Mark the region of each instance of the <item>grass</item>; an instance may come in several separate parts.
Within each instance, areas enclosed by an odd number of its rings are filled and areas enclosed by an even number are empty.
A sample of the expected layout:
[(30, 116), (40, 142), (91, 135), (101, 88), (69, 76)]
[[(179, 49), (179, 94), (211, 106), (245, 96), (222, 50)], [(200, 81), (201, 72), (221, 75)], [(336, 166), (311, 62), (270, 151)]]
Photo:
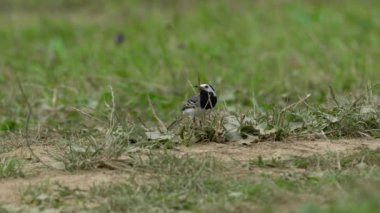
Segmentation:
[(91, 136), (74, 136), (68, 139), (59, 141), (56, 145), (59, 150), (58, 152), (49, 153), (50, 156), (57, 161), (62, 163), (62, 168), (72, 171), (72, 170), (95, 169), (93, 168), (107, 167), (107, 162), (117, 160), (122, 154), (126, 152), (129, 144), (127, 136), (113, 135), (103, 135), (97, 134), (97, 137)]
[(24, 177), (23, 166), (23, 164), (21, 160), (17, 158), (11, 157), (13, 158), (1, 158), (0, 163), (0, 178), (17, 177)]
[[(283, 2), (271, 1), (265, 3), (240, 1), (234, 4), (224, 0), (216, 5), (211, 1), (187, 3), (180, 1), (176, 3), (165, 3), (161, 6), (143, 1), (139, 3), (131, 1), (127, 2), (112, 1), (107, 3), (94, 2), (54, 3), (39, 0), (35, 5), (8, 2), (11, 8), (2, 20), (2, 52), (2, 90), (10, 88), (7, 93), (2, 94), (2, 115), (17, 115), (12, 119), (3, 120), (2, 129), (16, 129), (22, 126), (25, 108), (22, 99), (13, 99), (20, 95), (15, 84), (17, 75), (21, 78), (36, 110), (35, 118), (42, 125), (50, 127), (70, 128), (62, 122), (86, 124), (81, 116), (70, 107), (91, 108), (91, 113), (102, 117), (106, 108), (103, 102), (111, 100), (108, 85), (112, 85), (115, 91), (118, 111), (122, 119), (142, 120), (153, 120), (151, 110), (146, 110), (149, 95), (159, 115), (165, 122), (171, 122), (186, 97), (193, 94), (186, 81), (196, 83), (199, 75), (202, 82), (209, 82), (214, 85), (221, 98), (229, 107), (252, 108), (255, 101), (265, 109), (295, 101), (298, 95), (311, 94), (312, 103), (322, 103), (328, 99), (328, 85), (332, 86), (338, 94), (364, 89), (369, 82), (373, 85), (379, 82), (377, 52), (374, 48), (378, 44), (379, 20), (376, 15), (379, 5), (376, 1), (369, 1), (365, 4), (359, 4), (355, 0), (338, 7), (338, 2), (316, 4), (310, 1)], [(122, 44), (116, 45), (113, 38), (120, 32), (124, 34), (125, 39)], [(268, 17), (266, 10), (276, 15)], [(12, 48), (15, 43), (23, 49)], [(47, 11), (57, 11), (53, 15)], [(380, 91), (377, 85), (374, 92)], [(26, 11), (28, 7), (34, 8)]]
[[(344, 1), (245, 1), (177, 1), (173, 0), (151, 1), (95, 0), (91, 1), (3, 0), (1, 4), (0, 35), (0, 154), (24, 146), (27, 105), (17, 85), (21, 82), (32, 108), (28, 138), (33, 146), (50, 146), (57, 150), (48, 155), (63, 169), (74, 173), (80, 170), (111, 169), (124, 172), (136, 171), (136, 178), (104, 186), (95, 185), (89, 190), (72, 189), (58, 183), (50, 182), (28, 187), (22, 195), (25, 208), (33, 206), (39, 209), (57, 208), (69, 211), (171, 211), (186, 210), (202, 212), (220, 211), (224, 212), (253, 211), (272, 212), (282, 208), (302, 212), (373, 212), (380, 208), (377, 203), (378, 195), (373, 189), (379, 186), (377, 165), (379, 157), (375, 151), (362, 150), (350, 155), (337, 156), (335, 152), (325, 156), (297, 157), (286, 160), (273, 160), (253, 159), (247, 164), (239, 162), (236, 169), (212, 159), (196, 159), (190, 156), (176, 156), (160, 153), (179, 144), (190, 146), (195, 143), (211, 141), (221, 143), (241, 141), (250, 142), (298, 139), (380, 138), (380, 81), (379, 62), (380, 29), (379, 2), (375, 0), (360, 2), (353, 0)], [(185, 119), (168, 131), (164, 128), (178, 118), (183, 101), (194, 94), (191, 85), (199, 82), (211, 83), (216, 89), (219, 99), (217, 107), (199, 126)], [(1, 157), (0, 178), (24, 177), (22, 159)], [(273, 177), (254, 173), (261, 169), (290, 171)], [(152, 153), (134, 153), (137, 147)], [(147, 182), (141, 184), (139, 177)], [(230, 175), (230, 170), (239, 175)]]
[(249, 164), (248, 168), (252, 169), (256, 167), (265, 168), (278, 168), (289, 169), (294, 168), (312, 170), (316, 171), (321, 170), (326, 170), (347, 168), (358, 167), (368, 167), (367, 162), (371, 165), (375, 165), (379, 163), (378, 161), (380, 158), (379, 150), (372, 150), (367, 148), (363, 148), (358, 150), (352, 154), (340, 157), (338, 153), (330, 153), (324, 156), (318, 155), (311, 156), (307, 157), (303, 157), (295, 156), (287, 160), (277, 160), (279, 159), (263, 160), (261, 156), (256, 160), (252, 160)]
[[(214, 211), (230, 212), (241, 211), (256, 211), (273, 212), (286, 203), (286, 211), (312, 212), (342, 212), (349, 211), (372, 212), (380, 207), (377, 201), (378, 195), (376, 188), (380, 184), (378, 176), (380, 171), (377, 165), (380, 160), (378, 152), (366, 149), (361, 149), (349, 155), (342, 155), (342, 168), (337, 168), (330, 165), (336, 165), (336, 159), (329, 156), (308, 157), (281, 161), (272, 167), (285, 169), (284, 165), (292, 164), (299, 165), (301, 161), (308, 165), (304, 171), (283, 170), (274, 176), (264, 173), (256, 173), (242, 163), (238, 165), (223, 164), (211, 158), (180, 157), (169, 154), (151, 153), (146, 160), (136, 159), (131, 165), (133, 176), (127, 180), (105, 185), (96, 185), (87, 190), (70, 189), (59, 184), (46, 182), (36, 186), (29, 186), (23, 193), (24, 204), (45, 208), (53, 208), (77, 210), (85, 210), (91, 207), (93, 212), (110, 212), (141, 211), (148, 212), (159, 211), (168, 212), (184, 210), (205, 212)], [(369, 152), (370, 158), (361, 162), (357, 160), (363, 157), (367, 157)], [(317, 159), (324, 159), (323, 163), (317, 164)]]

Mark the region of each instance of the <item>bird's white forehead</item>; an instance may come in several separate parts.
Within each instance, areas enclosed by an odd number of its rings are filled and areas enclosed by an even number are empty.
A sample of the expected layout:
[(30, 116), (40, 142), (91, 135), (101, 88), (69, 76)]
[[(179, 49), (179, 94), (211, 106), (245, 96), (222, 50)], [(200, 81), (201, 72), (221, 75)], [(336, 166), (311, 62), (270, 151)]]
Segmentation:
[(201, 90), (211, 93), (213, 93), (216, 97), (216, 94), (214, 90), (211, 85), (207, 84), (201, 84), (198, 86), (202, 89)]

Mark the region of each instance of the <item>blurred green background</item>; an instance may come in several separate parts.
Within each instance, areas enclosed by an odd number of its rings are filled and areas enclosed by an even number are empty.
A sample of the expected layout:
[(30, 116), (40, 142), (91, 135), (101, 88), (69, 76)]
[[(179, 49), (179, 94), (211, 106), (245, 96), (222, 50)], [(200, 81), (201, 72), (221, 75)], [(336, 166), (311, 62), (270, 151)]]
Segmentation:
[(185, 1), (163, 0), (159, 1), (139, 0), (124, 1), (78, 0), (33, 0), (29, 1), (15, 0), (1, 0), (0, 5), (0, 108), (1, 122), (19, 124), (25, 115), (25, 106), (17, 85), (17, 75), (22, 83), (33, 106), (35, 118), (41, 123), (52, 120), (63, 122), (76, 122), (77, 114), (69, 107), (88, 107), (105, 116), (106, 105), (110, 100), (109, 84), (114, 89), (118, 113), (124, 118), (152, 120), (152, 115), (148, 102), (148, 95), (163, 121), (169, 121), (178, 114), (182, 104), (193, 92), (189, 83), (208, 82), (215, 87), (222, 101), (238, 109), (250, 109), (255, 101), (264, 109), (287, 104), (309, 93), (313, 94), (309, 100), (318, 104), (326, 101), (330, 85), (339, 94), (355, 93), (380, 82), (380, 0), (363, 0), (331, 1), (307, 0), (301, 1), (281, 0), (229, 1), (225, 0)]

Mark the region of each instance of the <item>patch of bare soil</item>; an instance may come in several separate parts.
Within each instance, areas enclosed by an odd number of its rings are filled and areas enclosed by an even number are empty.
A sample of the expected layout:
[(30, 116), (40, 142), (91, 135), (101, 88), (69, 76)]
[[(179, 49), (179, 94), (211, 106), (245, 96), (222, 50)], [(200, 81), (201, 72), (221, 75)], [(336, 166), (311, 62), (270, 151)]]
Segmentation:
[[(361, 147), (367, 147), (373, 149), (380, 148), (380, 139), (349, 139), (351, 140), (315, 141), (298, 141), (276, 142), (267, 142), (253, 143), (249, 145), (243, 145), (240, 143), (229, 143), (225, 144), (215, 143), (206, 143), (196, 144), (189, 147), (182, 146), (175, 148), (173, 152), (180, 155), (203, 156), (212, 156), (225, 162), (230, 162), (234, 160), (244, 161), (255, 159), (260, 156), (265, 159), (279, 158), (284, 159), (291, 156), (306, 156), (314, 154), (324, 154), (330, 152), (350, 152)], [(133, 170), (129, 172), (117, 170), (99, 169), (95, 169), (87, 171), (82, 171), (70, 172), (66, 171), (49, 169), (40, 164), (29, 160), (26, 166), (29, 174), (24, 178), (6, 178), (0, 179), (0, 203), (16, 205), (21, 203), (21, 192), (26, 186), (36, 184), (42, 181), (48, 180), (52, 182), (56, 181), (65, 186), (73, 188), (87, 189), (93, 185), (111, 183), (126, 180), (134, 179), (140, 174), (135, 174)], [(24, 147), (0, 155), (0, 157), (18, 156), (26, 159), (30, 158), (30, 152)], [(35, 152), (44, 160), (49, 161), (49, 157), (45, 155), (47, 147), (34, 147)]]
[(93, 185), (101, 184), (106, 183), (111, 183), (122, 179), (126, 179), (131, 176), (127, 174), (109, 170), (104, 170), (96, 169), (98, 170), (87, 171), (83, 171), (72, 173), (56, 170), (44, 170), (37, 171), (33, 176), (33, 174), (24, 178), (18, 178), (14, 179), (10, 178), (0, 180), (0, 203), (5, 203), (20, 204), (21, 192), (29, 185), (35, 185), (43, 181), (48, 180), (51, 182), (58, 182), (63, 185), (72, 188), (87, 189)]
[(329, 152), (350, 152), (361, 147), (367, 147), (373, 149), (380, 148), (380, 139), (342, 139), (340, 140), (335, 140), (329, 141), (325, 140), (309, 141), (296, 141), (274, 142), (264, 142), (254, 143), (247, 145), (242, 145), (239, 143), (230, 143), (226, 144), (214, 143), (210, 143), (196, 144), (189, 147), (182, 146), (177, 149), (180, 154), (184, 154), (204, 156), (211, 156), (226, 161), (236, 160), (243, 161), (256, 159), (260, 156), (264, 159), (280, 158), (285, 159), (292, 156), (309, 156), (315, 154), (325, 154)]

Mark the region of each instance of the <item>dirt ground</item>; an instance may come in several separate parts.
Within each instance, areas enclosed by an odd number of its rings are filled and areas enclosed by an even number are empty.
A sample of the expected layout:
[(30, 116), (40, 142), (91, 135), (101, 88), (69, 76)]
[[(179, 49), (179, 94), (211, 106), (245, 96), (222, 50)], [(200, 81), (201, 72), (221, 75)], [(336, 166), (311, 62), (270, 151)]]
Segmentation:
[[(255, 159), (260, 156), (264, 159), (280, 158), (284, 159), (291, 156), (307, 156), (315, 154), (324, 154), (330, 152), (349, 152), (361, 147), (367, 147), (373, 149), (380, 148), (380, 139), (342, 139), (340, 140), (332, 140), (328, 141), (324, 140), (310, 141), (296, 141), (274, 142), (269, 142), (249, 143), (249, 141), (244, 141), (236, 143), (220, 144), (222, 143), (208, 143), (198, 144), (188, 147), (180, 147), (179, 152), (183, 154), (213, 156), (224, 161), (235, 160), (243, 161)], [(241, 145), (247, 143), (250, 145)]]
[[(245, 161), (255, 159), (260, 156), (264, 159), (280, 158), (284, 159), (291, 156), (306, 156), (314, 154), (324, 154), (330, 152), (350, 152), (361, 147), (367, 147), (373, 149), (380, 148), (380, 139), (351, 139), (347, 140), (338, 140), (328, 141), (324, 140), (312, 141), (263, 142), (251, 144), (247, 141), (223, 144), (215, 143), (206, 143), (196, 144), (189, 147), (180, 146), (171, 151), (179, 155), (204, 156), (212, 156), (225, 162), (237, 161)], [(75, 188), (86, 189), (93, 185), (130, 179), (134, 174), (123, 171), (104, 169), (96, 169), (85, 171), (79, 171), (71, 172), (60, 170), (53, 170), (45, 167), (39, 163), (34, 163), (28, 160), (26, 164), (27, 174), (25, 178), (6, 178), (0, 179), (0, 204), (9, 204), (14, 205), (21, 204), (20, 195), (21, 191), (31, 184), (35, 184), (45, 180), (56, 181), (71, 188)], [(27, 148), (20, 148), (11, 152), (0, 155), (0, 157), (11, 156), (17, 156), (27, 158), (31, 155)], [(43, 150), (37, 150), (46, 148), (33, 147), (38, 155), (43, 155)]]

